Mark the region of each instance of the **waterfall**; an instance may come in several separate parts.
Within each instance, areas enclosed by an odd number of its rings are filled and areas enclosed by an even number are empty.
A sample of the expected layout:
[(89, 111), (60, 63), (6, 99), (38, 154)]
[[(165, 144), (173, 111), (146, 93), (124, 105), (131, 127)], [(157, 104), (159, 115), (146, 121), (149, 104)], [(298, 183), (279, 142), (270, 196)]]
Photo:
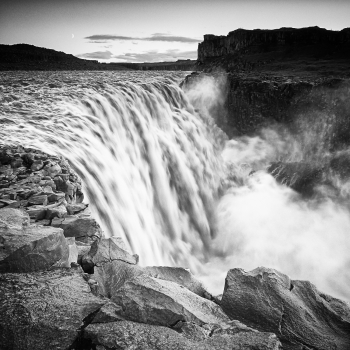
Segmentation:
[[(40, 149), (45, 152), (63, 156), (68, 159), (83, 181), (84, 189), (94, 216), (101, 225), (105, 236), (120, 236), (140, 258), (140, 265), (163, 265), (187, 267), (204, 281), (212, 293), (222, 293), (225, 276), (229, 268), (238, 267), (249, 269), (264, 266), (278, 269), (296, 279), (309, 279), (323, 291), (349, 300), (350, 233), (350, 181), (331, 171), (322, 175), (322, 183), (315, 187), (316, 196), (307, 198), (277, 180), (265, 170), (273, 162), (305, 162), (326, 169), (332, 155), (323, 134), (329, 134), (327, 123), (317, 118), (318, 123), (299, 128), (304, 131), (299, 135), (291, 135), (288, 130), (266, 129), (253, 137), (244, 136), (229, 140), (215, 125), (215, 120), (223, 110), (222, 82), (207, 77), (185, 91), (178, 87), (185, 74), (152, 72), (84, 73), (17, 72), (1, 74), (0, 97), (0, 143), (11, 144), (15, 143)], [(344, 149), (340, 155), (348, 159), (349, 151)]]
[(99, 83), (89, 81), (90, 85), (76, 87), (71, 80), (62, 82), (62, 77), (58, 79), (53, 92), (45, 87), (28, 91), (39, 106), (34, 108), (32, 99), (25, 98), (22, 93), (20, 100), (13, 94), (9, 101), (7, 113), (16, 111), (14, 119), (15, 123), (6, 124), (1, 133), (2, 140), (8, 143), (16, 143), (39, 148), (46, 152), (61, 155), (68, 159), (83, 181), (84, 189), (96, 218), (101, 225), (105, 236), (121, 236), (134, 253), (139, 254), (141, 265), (181, 265), (196, 271), (209, 255), (211, 238), (215, 231), (213, 216), (222, 170), (222, 163), (220, 159), (220, 145), (215, 140), (215, 134), (194, 109), (174, 78), (166, 77), (149, 77), (146, 83), (129, 78), (112, 83), (105, 80)]

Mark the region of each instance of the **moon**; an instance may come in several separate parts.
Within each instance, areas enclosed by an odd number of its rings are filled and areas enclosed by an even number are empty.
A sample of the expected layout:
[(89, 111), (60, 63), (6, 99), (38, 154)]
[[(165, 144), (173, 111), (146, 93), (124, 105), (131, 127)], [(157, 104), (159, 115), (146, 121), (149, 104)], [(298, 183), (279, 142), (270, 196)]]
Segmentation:
[(74, 34), (72, 34), (72, 40), (74, 38)]

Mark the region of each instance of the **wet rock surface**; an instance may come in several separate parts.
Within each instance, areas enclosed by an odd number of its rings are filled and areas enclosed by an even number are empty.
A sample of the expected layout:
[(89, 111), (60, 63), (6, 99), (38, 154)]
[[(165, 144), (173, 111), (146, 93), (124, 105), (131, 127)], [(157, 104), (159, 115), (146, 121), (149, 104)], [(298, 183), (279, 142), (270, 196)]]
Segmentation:
[(26, 274), (22, 273), (14, 274), (0, 274), (0, 342), (2, 350), (23, 349), (68, 349), (79, 337), (85, 319), (95, 312), (106, 302), (100, 298), (95, 297), (91, 292), (87, 282), (83, 279), (82, 272), (77, 269), (57, 269), (49, 271)]
[(224, 349), (237, 350), (249, 349), (264, 350), (279, 350), (279, 343), (275, 335), (270, 333), (250, 332), (240, 332), (236, 334), (221, 330), (223, 334), (216, 334), (209, 336), (202, 333), (202, 337), (193, 339), (193, 336), (183, 335), (169, 328), (165, 327), (127, 321), (121, 321), (104, 324), (92, 324), (87, 327), (85, 333), (85, 337), (92, 340), (93, 344), (101, 345), (108, 349), (114, 350), (121, 349), (132, 349), (139, 350), (143, 349), (156, 350), (196, 350), (200, 349), (207, 350), (220, 350)]
[(279, 337), (283, 344), (285, 349), (300, 349), (304, 348), (317, 349), (350, 349), (350, 324), (349, 320), (350, 310), (349, 305), (334, 298), (328, 297), (321, 293), (309, 281), (293, 281), (287, 276), (273, 269), (259, 268), (249, 272), (239, 269), (233, 269), (229, 271), (226, 280), (221, 305), (226, 314), (232, 318), (261, 331), (273, 332)]

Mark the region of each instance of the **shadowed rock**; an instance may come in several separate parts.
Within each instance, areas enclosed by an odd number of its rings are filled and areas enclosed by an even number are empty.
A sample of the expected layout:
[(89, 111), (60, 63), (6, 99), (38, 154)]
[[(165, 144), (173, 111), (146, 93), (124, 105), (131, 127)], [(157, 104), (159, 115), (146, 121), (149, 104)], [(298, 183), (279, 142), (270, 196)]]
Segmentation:
[(0, 272), (25, 272), (45, 270), (55, 266), (59, 266), (70, 267), (69, 259), (70, 253), (69, 247), (63, 234), (63, 230), (51, 227), (37, 226), (27, 226), (29, 218), (27, 214), (20, 210), (5, 208), (0, 211), (1, 222), (0, 231)]
[(261, 331), (273, 332), (281, 339), (285, 349), (309, 349), (327, 350), (332, 349), (343, 350), (350, 349), (350, 310), (348, 305), (334, 298), (328, 297), (318, 291), (309, 281), (293, 281), (287, 276), (272, 269), (258, 268), (248, 273), (241, 269), (233, 269), (228, 272), (221, 305), (225, 313), (233, 319), (237, 319), (247, 325)]
[(125, 350), (129, 349), (142, 350), (253, 350), (276, 350), (280, 349), (279, 342), (276, 336), (270, 333), (250, 332), (243, 332), (216, 334), (211, 337), (205, 336), (193, 339), (187, 335), (180, 334), (173, 330), (166, 327), (145, 324), (127, 321), (121, 321), (112, 323), (96, 324), (91, 324), (85, 330), (84, 334), (85, 338), (92, 340), (93, 344), (97, 345), (101, 345), (110, 350)]
[(0, 274), (0, 342), (2, 350), (20, 349), (25, 350), (65, 350), (71, 347), (73, 343), (79, 336), (80, 330), (87, 318), (101, 307), (106, 302), (92, 295), (89, 287), (79, 271), (74, 269), (57, 269), (53, 271), (38, 272), (29, 274)]

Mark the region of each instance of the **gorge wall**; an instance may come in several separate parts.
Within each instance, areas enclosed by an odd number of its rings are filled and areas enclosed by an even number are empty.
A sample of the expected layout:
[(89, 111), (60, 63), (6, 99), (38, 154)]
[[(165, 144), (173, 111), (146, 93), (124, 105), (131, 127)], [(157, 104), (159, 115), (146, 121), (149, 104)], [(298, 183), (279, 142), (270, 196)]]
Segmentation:
[(248, 30), (238, 29), (225, 36), (205, 35), (203, 42), (199, 44), (197, 67), (203, 73), (194, 73), (186, 79), (185, 85), (196, 83), (205, 76), (214, 77), (219, 84), (226, 103), (217, 114), (216, 123), (230, 136), (251, 134), (268, 125), (281, 123), (292, 129), (297, 129), (301, 127), (299, 122), (302, 118), (302, 124), (320, 122), (332, 122), (331, 132), (338, 134), (334, 141), (337, 145), (346, 142), (349, 129), (349, 103), (348, 105), (350, 68), (350, 27), (339, 31), (332, 31), (316, 27), (298, 29), (284, 28), (273, 30)]

